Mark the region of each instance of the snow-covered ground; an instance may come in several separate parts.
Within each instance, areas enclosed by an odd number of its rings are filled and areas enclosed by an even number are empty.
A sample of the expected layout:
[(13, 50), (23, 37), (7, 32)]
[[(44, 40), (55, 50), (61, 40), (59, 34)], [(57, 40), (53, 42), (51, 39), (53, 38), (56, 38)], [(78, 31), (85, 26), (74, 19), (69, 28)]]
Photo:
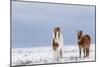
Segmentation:
[(76, 45), (72, 45), (64, 46), (63, 51), (63, 59), (62, 59), (58, 62), (54, 61), (53, 56), (53, 52), (51, 47), (39, 47), (25, 48), (12, 48), (12, 66), (19, 65), (24, 65), (39, 64), (54, 63), (59, 63), (68, 62), (72, 62), (87, 61), (94, 61), (95, 59), (95, 46), (96, 45), (92, 44), (90, 49), (91, 51), (90, 52), (90, 56), (87, 58), (82, 58), (84, 57), (80, 58), (79, 57), (79, 53), (78, 46)]

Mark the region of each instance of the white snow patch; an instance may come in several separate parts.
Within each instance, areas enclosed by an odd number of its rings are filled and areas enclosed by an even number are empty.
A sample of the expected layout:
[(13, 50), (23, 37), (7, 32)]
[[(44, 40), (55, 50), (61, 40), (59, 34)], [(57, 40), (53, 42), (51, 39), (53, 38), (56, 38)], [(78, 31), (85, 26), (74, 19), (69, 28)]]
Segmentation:
[(59, 63), (68, 62), (72, 62), (87, 61), (94, 61), (95, 59), (95, 46), (93, 43), (90, 48), (90, 56), (87, 58), (82, 58), (84, 57), (80, 58), (79, 57), (79, 53), (78, 46), (76, 45), (72, 45), (64, 46), (63, 49), (63, 59), (62, 59), (58, 62), (54, 61), (53, 56), (52, 48), (50, 47), (40, 47), (26, 48), (12, 48), (12, 66), (19, 65), (26, 65), (35, 64), (39, 64), (54, 63)]

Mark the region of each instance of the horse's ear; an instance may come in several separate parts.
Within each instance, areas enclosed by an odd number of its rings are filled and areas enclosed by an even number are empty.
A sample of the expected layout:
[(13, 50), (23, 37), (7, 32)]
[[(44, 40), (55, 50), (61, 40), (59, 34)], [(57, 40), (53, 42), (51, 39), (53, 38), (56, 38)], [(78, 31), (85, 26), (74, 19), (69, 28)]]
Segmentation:
[(83, 30), (79, 31), (82, 32), (82, 31)]
[(82, 35), (82, 30), (80, 32)]

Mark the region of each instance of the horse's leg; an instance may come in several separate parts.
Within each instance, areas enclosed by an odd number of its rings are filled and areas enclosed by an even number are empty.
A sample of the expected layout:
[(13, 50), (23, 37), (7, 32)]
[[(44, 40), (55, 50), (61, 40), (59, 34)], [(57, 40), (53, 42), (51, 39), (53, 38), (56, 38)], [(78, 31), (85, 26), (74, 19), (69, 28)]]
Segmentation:
[(56, 51), (54, 51), (53, 54), (54, 59), (55, 61), (57, 56), (56, 55)]
[(88, 57), (90, 54), (90, 48), (89, 46), (88, 53)]
[(57, 61), (59, 61), (59, 55), (57, 50)]
[(59, 49), (58, 51), (57, 49), (57, 61), (59, 61), (60, 53)]
[(56, 49), (54, 52), (54, 61), (58, 61), (58, 51)]
[(90, 54), (90, 48), (88, 48), (88, 57)]
[(86, 58), (88, 55), (88, 49), (86, 47)]
[(86, 57), (86, 48), (83, 48), (84, 57)]
[(62, 49), (60, 51), (60, 58), (63, 58)]
[(89, 48), (86, 48), (86, 55), (88, 58), (89, 54)]
[(79, 48), (79, 52), (80, 56), (79, 56), (81, 59), (81, 48)]

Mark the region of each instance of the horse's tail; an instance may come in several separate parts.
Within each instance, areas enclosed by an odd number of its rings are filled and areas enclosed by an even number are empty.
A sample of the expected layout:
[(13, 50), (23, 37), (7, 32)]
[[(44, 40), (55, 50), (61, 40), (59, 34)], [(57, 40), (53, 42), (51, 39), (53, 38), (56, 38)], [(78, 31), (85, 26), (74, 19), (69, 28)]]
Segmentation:
[(90, 46), (91, 43), (91, 37), (88, 35), (84, 35), (88, 38), (89, 44)]

